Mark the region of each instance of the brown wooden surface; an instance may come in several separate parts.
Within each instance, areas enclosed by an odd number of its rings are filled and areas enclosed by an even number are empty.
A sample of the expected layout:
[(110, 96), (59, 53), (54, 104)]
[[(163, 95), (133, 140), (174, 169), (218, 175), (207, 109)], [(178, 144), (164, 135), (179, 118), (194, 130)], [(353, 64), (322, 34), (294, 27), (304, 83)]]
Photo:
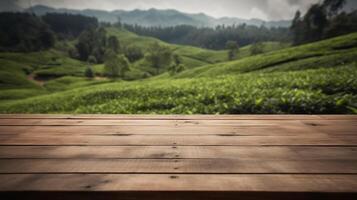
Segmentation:
[(7, 199), (357, 199), (357, 116), (280, 115), (194, 116), (176, 115), (172, 116), (124, 115), (0, 115), (0, 199)]

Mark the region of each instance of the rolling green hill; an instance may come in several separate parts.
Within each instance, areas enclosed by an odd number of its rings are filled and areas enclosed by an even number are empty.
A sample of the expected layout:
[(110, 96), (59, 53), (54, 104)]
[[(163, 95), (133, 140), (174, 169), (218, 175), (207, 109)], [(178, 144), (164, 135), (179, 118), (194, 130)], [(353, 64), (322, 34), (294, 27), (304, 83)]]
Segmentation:
[[(180, 56), (184, 65), (187, 69), (191, 69), (205, 65), (219, 63), (228, 61), (227, 51), (223, 50), (217, 51), (182, 45), (178, 45), (170, 44), (166, 43), (154, 38), (142, 36), (139, 36), (123, 29), (116, 28), (110, 27), (112, 28), (107, 28), (108, 36), (116, 36), (123, 45), (128, 47), (132, 46), (137, 47), (147, 53), (150, 46), (154, 43), (159, 43), (160, 45), (167, 46), (176, 54)], [(146, 59), (142, 59), (132, 64), (132, 70), (129, 74), (128, 80), (139, 79), (147, 72), (152, 72), (154, 71), (145, 60)], [(278, 49), (282, 49), (288, 47), (288, 44), (284, 44), (277, 42), (265, 42), (264, 45), (263, 52), (270, 52)], [(250, 56), (250, 50), (251, 46), (247, 46), (242, 48), (241, 48), (237, 56), (237, 60), (245, 57)], [(97, 66), (97, 69), (100, 73), (102, 66)]]
[[(174, 76), (165, 74), (145, 80), (129, 81), (90, 80), (82, 78), (67, 77), (50, 81), (41, 86), (42, 90), (50, 93), (24, 99), (2, 101), (0, 107), (0, 113), (124, 113), (131, 114), (146, 113), (179, 114), (209, 114), (224, 113), (228, 114), (253, 113), (357, 113), (357, 50), (357, 33), (306, 45), (274, 51), (255, 56), (243, 55), (237, 61), (224, 62), (224, 53), (182, 46), (170, 45), (170, 47), (181, 55), (196, 62), (201, 62), (201, 67), (194, 67)], [(109, 30), (109, 34), (118, 36), (122, 41), (132, 45), (141, 45), (142, 50), (147, 48), (147, 44), (157, 41), (154, 39), (141, 37), (117, 29)], [(141, 71), (145, 63), (139, 60), (133, 67)], [(14, 64), (17, 71), (23, 66)], [(241, 54), (246, 50), (242, 49)]]
[(288, 71), (333, 67), (357, 61), (356, 54), (357, 56), (357, 33), (349, 35), (301, 46), (275, 51), (230, 62), (214, 64), (201, 67), (190, 70), (176, 76), (180, 78), (207, 77), (229, 74), (245, 73), (252, 72), (265, 72)]
[[(74, 45), (76, 41), (69, 42), (58, 42), (53, 50), (29, 53), (10, 53), (4, 52), (0, 53), (0, 74), (1, 78), (0, 89), (16, 89), (31, 88), (39, 90), (47, 89), (40, 86), (34, 79), (41, 81), (40, 85), (47, 81), (67, 76), (83, 77), (87, 64), (80, 61), (69, 58), (67, 54), (68, 49)], [(158, 42), (161, 45), (168, 46), (176, 54), (180, 55), (183, 63), (187, 69), (192, 69), (201, 66), (227, 61), (227, 51), (216, 51), (187, 46), (169, 44), (153, 38), (139, 36), (123, 29), (113, 28), (107, 28), (107, 34), (111, 36), (116, 36), (123, 45), (128, 47), (132, 46), (140, 48), (146, 54), (151, 44)], [(154, 69), (147, 63), (144, 58), (132, 64), (131, 69), (126, 78), (128, 80), (142, 79), (148, 73), (153, 73)], [(276, 49), (285, 48), (286, 44), (281, 44), (274, 42), (267, 42), (264, 51), (272, 51)], [(238, 59), (249, 56), (249, 46), (242, 48), (238, 55)], [(103, 76), (104, 64), (93, 66), (97, 75)], [(34, 93), (34, 95), (43, 93), (47, 91), (42, 91), (38, 93)], [(22, 98), (22, 95), (15, 95)]]

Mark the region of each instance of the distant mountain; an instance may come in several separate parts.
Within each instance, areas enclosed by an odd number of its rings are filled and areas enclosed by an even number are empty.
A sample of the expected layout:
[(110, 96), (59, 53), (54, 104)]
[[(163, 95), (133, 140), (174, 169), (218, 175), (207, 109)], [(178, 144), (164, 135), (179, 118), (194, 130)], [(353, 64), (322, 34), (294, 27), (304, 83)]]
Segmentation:
[(26, 10), (36, 13), (38, 15), (44, 15), (47, 13), (64, 13), (79, 14), (98, 18), (99, 21), (113, 23), (117, 22), (118, 18), (124, 23), (131, 24), (137, 24), (143, 26), (160, 26), (165, 27), (169, 26), (182, 25), (182, 24), (203, 27), (213, 27), (219, 25), (230, 25), (237, 24), (235, 25), (243, 24), (260, 26), (263, 25), (267, 27), (286, 27), (290, 26), (291, 22), (290, 20), (273, 21), (266, 21), (258, 19), (243, 19), (230, 17), (216, 18), (207, 15), (202, 13), (196, 14), (190, 14), (171, 9), (165, 10), (152, 9), (146, 10), (138, 10), (138, 9), (130, 11), (120, 10), (111, 11), (95, 10), (91, 9), (81, 10), (67, 9), (63, 8), (57, 9), (41, 5), (38, 5)]

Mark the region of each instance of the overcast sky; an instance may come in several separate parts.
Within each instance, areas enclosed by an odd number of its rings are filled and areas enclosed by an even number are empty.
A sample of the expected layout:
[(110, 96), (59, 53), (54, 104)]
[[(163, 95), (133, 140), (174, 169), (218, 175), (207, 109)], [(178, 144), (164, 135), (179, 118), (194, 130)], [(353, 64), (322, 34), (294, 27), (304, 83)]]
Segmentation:
[[(237, 17), (249, 19), (250, 18), (258, 18), (266, 20), (270, 20), (291, 19), (296, 11), (297, 10), (305, 12), (310, 5), (319, 1), (320, 0), (31, 0), (32, 5), (40, 4), (60, 8), (83, 9), (91, 8), (92, 9), (112, 10), (121, 9), (126, 10), (155, 8), (160, 9), (176, 9), (185, 12), (194, 13), (198, 13), (202, 12), (215, 17), (222, 17), (226, 16), (231, 17)], [(0, 5), (4, 10), (6, 6), (12, 7), (15, 1), (22, 7), (29, 7), (30, 3), (30, 0), (0, 0)], [(357, 0), (349, 0), (350, 2), (347, 9), (349, 10), (357, 7)]]

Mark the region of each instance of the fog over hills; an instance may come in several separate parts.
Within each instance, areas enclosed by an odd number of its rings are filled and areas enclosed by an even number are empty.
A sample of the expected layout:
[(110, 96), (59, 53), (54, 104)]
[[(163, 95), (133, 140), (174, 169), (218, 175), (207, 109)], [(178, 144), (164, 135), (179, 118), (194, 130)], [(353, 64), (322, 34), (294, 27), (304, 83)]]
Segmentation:
[(33, 7), (25, 10), (29, 12), (33, 12), (38, 15), (44, 15), (47, 13), (65, 13), (78, 14), (95, 17), (100, 21), (105, 22), (115, 23), (120, 17), (121, 22), (129, 24), (135, 24), (143, 26), (160, 26), (165, 27), (169, 26), (182, 25), (182, 24), (203, 27), (213, 27), (219, 25), (230, 25), (237, 24), (235, 25), (243, 24), (260, 26), (263, 25), (267, 27), (286, 27), (290, 26), (290, 20), (270, 21), (266, 21), (258, 19), (244, 19), (232, 17), (215, 18), (207, 15), (203, 13), (192, 14), (186, 13), (171, 9), (163, 10), (156, 9), (142, 10), (137, 9), (130, 11), (120, 10), (110, 11), (98, 10), (90, 9), (80, 10), (61, 8), (57, 9), (41, 5), (37, 5)]

